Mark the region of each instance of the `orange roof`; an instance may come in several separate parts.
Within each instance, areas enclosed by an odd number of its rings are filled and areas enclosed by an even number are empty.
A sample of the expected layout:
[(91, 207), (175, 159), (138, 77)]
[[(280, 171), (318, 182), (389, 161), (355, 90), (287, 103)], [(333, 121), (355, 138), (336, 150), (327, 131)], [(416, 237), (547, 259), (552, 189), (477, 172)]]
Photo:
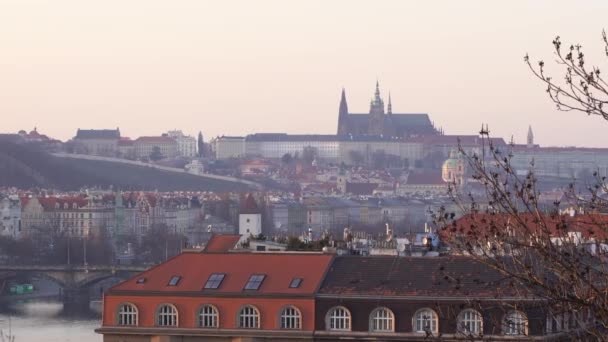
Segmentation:
[[(185, 252), (112, 288), (110, 292), (116, 293), (122, 291), (176, 293), (184, 292), (205, 294), (226, 293), (245, 295), (249, 293), (262, 294), (278, 294), (293, 295), (314, 294), (331, 262), (334, 256), (327, 254), (252, 253), (193, 253)], [(204, 289), (205, 283), (213, 273), (224, 273), (225, 277), (218, 289)], [(265, 278), (258, 290), (243, 290), (252, 274), (264, 274)], [(294, 278), (303, 278), (300, 286), (296, 288), (289, 288), (290, 284)], [(176, 286), (169, 286), (168, 283), (173, 276), (182, 276)], [(136, 283), (141, 278), (145, 278), (144, 282)]]
[(204, 251), (210, 253), (222, 253), (227, 252), (231, 249), (233, 249), (240, 239), (241, 235), (219, 234), (214, 234), (208, 242), (205, 247)]
[(574, 216), (564, 215), (537, 215), (530, 213), (523, 213), (519, 214), (520, 221), (516, 220), (512, 215), (506, 214), (484, 214), (469, 214), (460, 218), (440, 232), (441, 235), (448, 236), (455, 234), (464, 234), (474, 239), (485, 238), (493, 236), (498, 232), (504, 231), (507, 227), (511, 227), (513, 230), (528, 234), (540, 234), (547, 235), (551, 237), (561, 237), (570, 232), (580, 232), (582, 237), (587, 238), (594, 238), (598, 240), (604, 241), (608, 240), (608, 215), (594, 214), (578, 214)]

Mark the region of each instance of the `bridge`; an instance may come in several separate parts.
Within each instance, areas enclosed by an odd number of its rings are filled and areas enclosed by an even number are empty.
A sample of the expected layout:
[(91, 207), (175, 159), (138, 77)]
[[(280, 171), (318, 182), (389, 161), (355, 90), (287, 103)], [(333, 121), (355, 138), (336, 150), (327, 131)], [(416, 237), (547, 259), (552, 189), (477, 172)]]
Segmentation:
[(149, 268), (145, 266), (117, 265), (0, 265), (0, 273), (10, 274), (10, 278), (17, 277), (29, 277), (36, 276), (51, 280), (60, 286), (64, 304), (88, 304), (90, 298), (89, 293), (89, 288), (95, 284), (106, 279), (114, 277), (124, 279), (126, 279)]

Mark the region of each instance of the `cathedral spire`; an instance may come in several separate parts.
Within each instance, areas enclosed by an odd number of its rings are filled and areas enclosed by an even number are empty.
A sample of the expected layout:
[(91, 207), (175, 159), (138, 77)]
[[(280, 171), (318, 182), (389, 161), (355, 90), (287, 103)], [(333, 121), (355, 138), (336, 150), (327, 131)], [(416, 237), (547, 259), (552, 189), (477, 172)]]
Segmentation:
[(527, 143), (528, 147), (533, 147), (534, 143), (534, 137), (533, 132), (530, 124), (529, 127), (527, 135)]
[(339, 112), (338, 127), (337, 134), (340, 135), (345, 135), (349, 133), (348, 122), (348, 107), (344, 88), (342, 88), (341, 97), (339, 108)]
[(387, 110), (387, 114), (392, 114), (392, 110), (391, 95), (389, 91), (388, 101)]

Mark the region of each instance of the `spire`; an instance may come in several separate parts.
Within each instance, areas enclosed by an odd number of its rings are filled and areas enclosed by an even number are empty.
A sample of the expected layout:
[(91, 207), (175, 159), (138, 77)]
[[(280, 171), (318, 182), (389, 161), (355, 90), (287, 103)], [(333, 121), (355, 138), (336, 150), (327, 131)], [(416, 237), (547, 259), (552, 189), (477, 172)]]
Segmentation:
[(391, 95), (389, 91), (388, 101), (387, 110), (387, 114), (392, 114), (392, 110)]
[(377, 79), (376, 86), (374, 96), (374, 100), (378, 102), (381, 100), (380, 97), (379, 82)]
[(348, 134), (348, 107), (344, 88), (342, 88), (341, 97), (339, 108), (338, 131), (338, 135), (344, 135)]
[(534, 143), (534, 137), (533, 132), (530, 124), (529, 127), (527, 135), (527, 143), (528, 147), (533, 147)]

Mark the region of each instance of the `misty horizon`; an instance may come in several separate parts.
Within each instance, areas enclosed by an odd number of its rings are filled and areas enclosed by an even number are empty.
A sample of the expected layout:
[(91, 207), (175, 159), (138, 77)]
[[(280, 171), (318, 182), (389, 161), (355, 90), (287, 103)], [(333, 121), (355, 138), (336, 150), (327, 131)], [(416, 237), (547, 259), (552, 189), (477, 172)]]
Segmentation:
[[(134, 138), (179, 129), (193, 136), (202, 130), (205, 140), (222, 135), (244, 135), (259, 132), (335, 134), (341, 88), (345, 88), (351, 112), (366, 113), (377, 79), (385, 99), (391, 94), (394, 113), (428, 113), (432, 121), (450, 135), (475, 135), (483, 122), (488, 124), (492, 135), (524, 144), (529, 124), (533, 128), (536, 142), (544, 146), (571, 146), (608, 147), (603, 140), (605, 124), (600, 118), (557, 111), (544, 92), (544, 85), (534, 78), (522, 60), (527, 52), (533, 60), (553, 61), (551, 40), (558, 34), (566, 44), (582, 43), (589, 63), (601, 67), (605, 61), (601, 41), (602, 15), (608, 4), (596, 0), (574, 12), (566, 1), (512, 2), (497, 5), (479, 1), (409, 3), (394, 0), (374, 4), (345, 1), (284, 3), (279, 1), (210, 3), (186, 0), (177, 5), (157, 1), (109, 2), (88, 5), (77, 1), (11, 1), (0, 4), (0, 33), (3, 37), (0, 88), (0, 108), (5, 133), (36, 128), (42, 133), (63, 140), (71, 139), (79, 128), (113, 129), (119, 126), (123, 135)], [(556, 78), (562, 77), (557, 66), (550, 65), (547, 70)]]

